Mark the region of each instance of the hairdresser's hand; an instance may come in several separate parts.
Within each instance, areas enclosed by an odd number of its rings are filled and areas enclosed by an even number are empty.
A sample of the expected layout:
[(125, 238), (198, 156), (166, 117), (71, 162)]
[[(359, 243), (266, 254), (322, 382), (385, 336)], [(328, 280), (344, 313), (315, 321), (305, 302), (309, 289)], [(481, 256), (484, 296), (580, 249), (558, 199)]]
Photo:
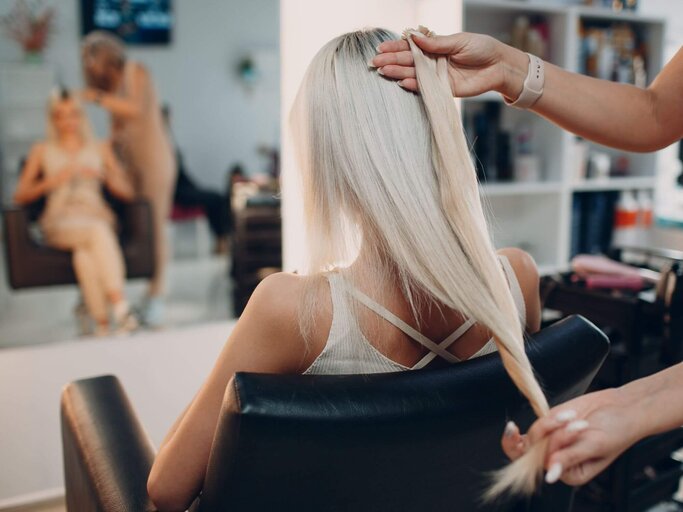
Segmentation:
[[(451, 88), (454, 96), (461, 97), (475, 96), (488, 91), (496, 91), (513, 100), (517, 98), (522, 89), (528, 68), (528, 58), (523, 52), (506, 45), (487, 35), (468, 33), (459, 33), (455, 35), (422, 37), (413, 36), (413, 40), (426, 53), (449, 55), (449, 72)], [(413, 91), (418, 90), (413, 59), (407, 40), (385, 41), (378, 46), (378, 55), (373, 58), (371, 62), (383, 76), (397, 79), (403, 88)]]
[(103, 94), (101, 90), (89, 87), (79, 91), (78, 95), (83, 102), (94, 103), (100, 102)]
[(525, 436), (521, 435), (514, 424), (508, 424), (501, 442), (504, 451), (513, 460), (519, 457), (526, 451), (527, 447), (545, 437), (549, 436), (549, 445), (545, 463), (547, 483), (553, 483), (559, 479), (570, 485), (580, 485), (586, 483), (600, 473), (628, 448), (642, 437), (642, 426), (639, 421), (638, 409), (621, 389), (607, 389), (582, 396), (554, 408), (544, 417), (536, 421)]

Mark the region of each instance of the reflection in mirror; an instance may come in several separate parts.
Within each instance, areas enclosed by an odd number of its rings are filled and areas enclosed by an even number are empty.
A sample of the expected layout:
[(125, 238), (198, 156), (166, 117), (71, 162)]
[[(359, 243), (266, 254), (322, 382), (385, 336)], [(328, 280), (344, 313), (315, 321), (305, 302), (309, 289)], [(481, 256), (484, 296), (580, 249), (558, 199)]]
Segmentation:
[(275, 0), (203, 2), (83, 0), (32, 2), (4, 0), (0, 3), (3, 33), (0, 45), (0, 182), (3, 226), (0, 257), (5, 273), (0, 284), (0, 348), (227, 320), (239, 314), (259, 280), (282, 267), (279, 198), (280, 139), (279, 2)]

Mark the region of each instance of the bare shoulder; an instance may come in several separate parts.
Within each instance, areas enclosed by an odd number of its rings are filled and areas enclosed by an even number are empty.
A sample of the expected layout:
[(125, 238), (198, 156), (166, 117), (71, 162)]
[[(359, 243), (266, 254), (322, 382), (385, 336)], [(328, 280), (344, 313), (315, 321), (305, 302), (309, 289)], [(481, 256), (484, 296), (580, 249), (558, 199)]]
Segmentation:
[(500, 255), (507, 257), (519, 281), (521, 287), (523, 282), (533, 284), (537, 282), (539, 278), (538, 268), (532, 256), (527, 252), (521, 249), (512, 247), (504, 248), (497, 251)]
[(45, 152), (46, 144), (45, 142), (38, 142), (33, 144), (31, 148), (29, 153), (29, 157), (34, 158), (41, 158)]
[(498, 254), (507, 257), (519, 283), (525, 303), (527, 314), (527, 330), (534, 332), (540, 327), (540, 312), (541, 306), (540, 302), (539, 279), (539, 274), (537, 266), (532, 256), (527, 252), (518, 248), (509, 247), (498, 250)]
[[(267, 366), (264, 370), (280, 372), (298, 371), (301, 367), (306, 345), (299, 326), (299, 314), (301, 303), (308, 286), (317, 277), (300, 276), (292, 273), (281, 272), (270, 275), (261, 281), (250, 298), (235, 328), (240, 341), (250, 345), (247, 350), (251, 353), (268, 354), (268, 359), (274, 363)], [(268, 364), (264, 360), (258, 364)]]
[(268, 276), (259, 283), (249, 300), (243, 313), (241, 319), (258, 322), (260, 329), (276, 332), (281, 335), (290, 334), (295, 338), (298, 330), (299, 307), (305, 291), (306, 284), (310, 278), (286, 272), (278, 272)]

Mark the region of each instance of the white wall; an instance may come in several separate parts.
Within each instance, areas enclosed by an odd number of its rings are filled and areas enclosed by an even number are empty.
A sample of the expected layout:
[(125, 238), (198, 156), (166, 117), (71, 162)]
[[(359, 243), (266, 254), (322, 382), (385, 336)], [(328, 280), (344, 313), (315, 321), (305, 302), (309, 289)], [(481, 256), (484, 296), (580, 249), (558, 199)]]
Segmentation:
[[(130, 56), (141, 61), (151, 69), (162, 101), (170, 103), (174, 111), (174, 130), (190, 170), (201, 182), (223, 188), (226, 168), (232, 163), (242, 161), (249, 172), (262, 172), (268, 163), (255, 153), (259, 144), (279, 145), (279, 73), (277, 56), (279, 51), (279, 0), (204, 0), (200, 1), (176, 0), (173, 4), (176, 22), (171, 45), (157, 48), (131, 48)], [(78, 46), (80, 34), (80, 2), (76, 0), (45, 0), (45, 4), (57, 8), (57, 29), (46, 56), (46, 62), (55, 68), (59, 80), (72, 87), (81, 87), (81, 75)], [(272, 67), (258, 86), (249, 93), (236, 78), (234, 69), (241, 56), (254, 51), (266, 57)], [(22, 59), (17, 47), (2, 35), (0, 39), (0, 63)], [(94, 120), (100, 134), (105, 131), (106, 117), (99, 111)], [(14, 0), (0, 0), (0, 15), (4, 14), (13, 6)]]
[(280, 35), (281, 69), (282, 175), (284, 266), (286, 270), (294, 270), (305, 265), (306, 250), (300, 192), (297, 181), (297, 168), (293, 152), (291, 136), (287, 121), (292, 104), (308, 64), (317, 51), (332, 38), (346, 32), (369, 26), (383, 27), (399, 33), (405, 28), (422, 24), (442, 33), (453, 33), (461, 27), (461, 0), (363, 0), (327, 1), (303, 0), (281, 0)]
[(144, 427), (157, 447), (173, 422), (191, 400), (212, 367), (234, 323), (226, 321), (167, 332), (149, 332), (139, 333), (128, 338), (86, 339), (15, 349), (3, 349), (0, 354), (0, 509), (64, 494), (59, 412), (59, 402), (62, 387), (72, 380), (111, 373), (120, 379)]

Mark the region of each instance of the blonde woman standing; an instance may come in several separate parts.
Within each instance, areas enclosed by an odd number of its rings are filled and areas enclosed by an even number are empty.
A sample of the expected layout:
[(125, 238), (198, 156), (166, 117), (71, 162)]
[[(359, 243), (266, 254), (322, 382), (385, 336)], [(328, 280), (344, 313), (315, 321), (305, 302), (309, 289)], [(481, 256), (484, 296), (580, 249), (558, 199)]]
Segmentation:
[(74, 268), (87, 310), (96, 323), (95, 335), (109, 334), (109, 306), (118, 331), (128, 331), (137, 327), (137, 321), (131, 313), (124, 295), (125, 268), (120, 246), (115, 231), (115, 216), (104, 200), (101, 189), (102, 184), (119, 199), (131, 200), (135, 192), (117, 161), (109, 145), (95, 142), (80, 103), (66, 92), (54, 93), (49, 102), (47, 120), (47, 140), (33, 146), (22, 173), (13, 199), (20, 204), (30, 203), (43, 196), (47, 198), (45, 209), (39, 221), (48, 245), (72, 252)]
[[(398, 37), (385, 29), (369, 29), (340, 36), (323, 47), (311, 62), (292, 112), (300, 162), (311, 265), (307, 274), (280, 273), (269, 276), (256, 289), (207, 379), (162, 442), (148, 479), (148, 491), (158, 510), (185, 510), (202, 488), (221, 403), (230, 378), (238, 371), (273, 373), (338, 374), (410, 371), (435, 365), (452, 364), (498, 350), (510, 375), (540, 416), (549, 408), (523, 349), (523, 331), (537, 331), (540, 320), (538, 273), (532, 258), (517, 249), (494, 252), (481, 205), (475, 171), (448, 84), (443, 61), (426, 56), (414, 46), (423, 95), (408, 93), (367, 66), (378, 44)], [(543, 462), (544, 446), (541, 442), (501, 474), (493, 494), (509, 490), (532, 492)]]
[(111, 114), (111, 135), (116, 152), (132, 176), (136, 188), (152, 205), (155, 246), (155, 271), (150, 283), (143, 309), (143, 321), (150, 327), (160, 327), (164, 320), (163, 298), (168, 251), (165, 225), (171, 209), (176, 176), (175, 157), (162, 120), (161, 109), (156, 90), (150, 74), (142, 64), (126, 60), (124, 43), (109, 33), (97, 31), (91, 33), (83, 40), (82, 49), (83, 69), (88, 87), (83, 94), (83, 98), (100, 106)]

